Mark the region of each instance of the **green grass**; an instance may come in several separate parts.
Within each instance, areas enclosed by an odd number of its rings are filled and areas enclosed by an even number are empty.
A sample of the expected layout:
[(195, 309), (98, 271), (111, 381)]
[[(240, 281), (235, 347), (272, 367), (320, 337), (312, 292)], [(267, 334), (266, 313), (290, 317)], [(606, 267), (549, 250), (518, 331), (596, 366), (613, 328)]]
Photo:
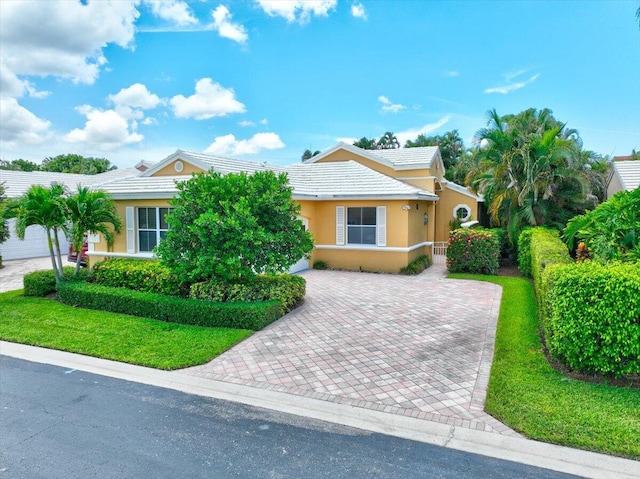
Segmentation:
[(503, 290), (494, 356), (485, 408), (487, 412), (531, 439), (636, 459), (640, 458), (640, 390), (585, 382), (568, 378), (551, 367), (544, 356), (538, 332), (536, 303), (532, 285), (529, 280), (522, 278), (453, 274), (449, 278), (489, 281), (501, 285)]
[(8, 341), (44, 347), (161, 369), (172, 370), (205, 363), (252, 334), (249, 330), (190, 326), (125, 315), (71, 307), (48, 298), (24, 297), (21, 290), (0, 293), (0, 339)]

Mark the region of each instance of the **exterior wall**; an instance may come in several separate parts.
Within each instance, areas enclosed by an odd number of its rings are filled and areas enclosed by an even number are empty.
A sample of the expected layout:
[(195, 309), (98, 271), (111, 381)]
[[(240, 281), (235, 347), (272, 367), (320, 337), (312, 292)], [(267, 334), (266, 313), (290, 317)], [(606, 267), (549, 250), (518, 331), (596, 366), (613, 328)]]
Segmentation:
[(440, 199), (436, 207), (436, 220), (435, 241), (447, 241), (450, 229), (449, 223), (454, 220), (453, 211), (456, 206), (462, 204), (469, 206), (471, 213), (471, 220), (478, 220), (478, 205), (476, 200), (469, 196), (454, 190), (448, 188), (443, 183), (443, 190), (439, 195)]
[[(611, 176), (611, 179), (607, 187), (607, 198), (609, 198), (618, 192), (623, 190), (623, 186), (618, 175), (614, 170)], [(615, 164), (614, 167), (615, 169)]]
[[(170, 176), (185, 175), (189, 176), (193, 173), (203, 172), (204, 170), (195, 166), (188, 162), (178, 159), (177, 159), (156, 172), (151, 176)], [(183, 169), (180, 173), (175, 170), (175, 163), (180, 160), (183, 164)]]

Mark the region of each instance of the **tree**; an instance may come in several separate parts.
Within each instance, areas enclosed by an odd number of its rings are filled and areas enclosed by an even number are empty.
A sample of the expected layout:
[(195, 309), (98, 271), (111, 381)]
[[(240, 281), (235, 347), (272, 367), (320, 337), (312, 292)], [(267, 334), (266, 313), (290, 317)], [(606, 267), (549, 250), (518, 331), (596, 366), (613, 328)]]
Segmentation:
[(319, 154), (321, 153), (319, 152), (321, 151), (317, 150), (313, 152), (309, 149), (306, 149), (302, 155), (301, 159), (303, 160), (301, 161), (305, 161)]
[(378, 144), (376, 139), (372, 138), (370, 139), (366, 137), (362, 137), (361, 139), (353, 143), (353, 145), (362, 149), (369, 150), (379, 149), (378, 148)]
[(499, 116), (494, 109), (488, 113), (488, 125), (476, 133), (476, 140), (481, 146), (476, 155), (466, 181), (478, 192), (485, 195), (485, 202), (495, 225), (506, 226), (510, 240), (513, 244), (523, 226), (547, 225), (561, 229), (571, 217), (584, 212), (586, 208), (595, 206), (597, 199), (593, 196), (587, 175), (579, 137), (575, 130), (565, 128), (565, 124), (556, 120), (549, 109), (538, 110), (532, 108), (515, 115)]
[(77, 154), (65, 154), (50, 158), (45, 158), (42, 163), (41, 167), (42, 171), (58, 172), (93, 175), (117, 169), (117, 167), (110, 164), (109, 160), (102, 158), (84, 157)]
[[(77, 193), (66, 199), (66, 212), (68, 221), (71, 222), (70, 237), (73, 248), (76, 252), (81, 252), (86, 236), (89, 232), (95, 232), (103, 234), (108, 245), (112, 245), (114, 240), (114, 232), (119, 234), (122, 225), (111, 196), (102, 190), (92, 191), (87, 187), (78, 186)], [(75, 275), (79, 275), (80, 263), (79, 256), (75, 268)]]
[[(444, 166), (446, 171), (453, 170), (464, 154), (465, 152), (463, 140), (461, 139), (457, 130), (453, 130), (442, 135), (428, 136), (421, 134), (414, 140), (408, 140), (405, 144), (405, 148), (429, 146), (438, 146), (441, 154)], [(445, 176), (448, 180), (453, 180), (453, 171)]]
[(62, 267), (59, 239), (59, 231), (65, 231), (67, 222), (66, 213), (66, 205), (64, 199), (65, 190), (63, 185), (56, 183), (52, 183), (51, 187), (36, 185), (31, 186), (27, 192), (19, 198), (9, 201), (4, 210), (4, 219), (16, 218), (15, 226), (17, 237), (24, 239), (27, 227), (34, 225), (42, 226), (46, 232), (54, 275), (57, 284), (64, 275)]
[(564, 237), (568, 244), (569, 248), (573, 250), (576, 240), (584, 241), (593, 258), (605, 262), (613, 260), (634, 261), (640, 261), (640, 187), (632, 191), (620, 191), (592, 211), (575, 217), (570, 220), (564, 230)]
[(387, 131), (380, 138), (377, 143), (377, 149), (390, 149), (401, 148), (398, 140), (394, 133)]
[(4, 170), (23, 171), (25, 172), (38, 171), (40, 170), (40, 166), (30, 161), (22, 159), (16, 159), (11, 161), (0, 160), (0, 169)]
[[(10, 236), (10, 233), (6, 219), (4, 217), (3, 212), (4, 206), (7, 200), (6, 196), (5, 191), (4, 183), (0, 183), (0, 244), (4, 243)], [(1, 255), (0, 257), (0, 266), (1, 264)]]
[(201, 173), (184, 182), (176, 184), (180, 193), (171, 201), (172, 211), (165, 217), (170, 227), (156, 251), (160, 259), (174, 274), (191, 282), (203, 281), (215, 278), (226, 280), (241, 280), (259, 273), (273, 273), (285, 271), (302, 257), (308, 255), (313, 247), (312, 237), (298, 218), (300, 206), (295, 204), (286, 174), (277, 175), (271, 171), (262, 171), (249, 175), (243, 173), (222, 175), (216, 172)]

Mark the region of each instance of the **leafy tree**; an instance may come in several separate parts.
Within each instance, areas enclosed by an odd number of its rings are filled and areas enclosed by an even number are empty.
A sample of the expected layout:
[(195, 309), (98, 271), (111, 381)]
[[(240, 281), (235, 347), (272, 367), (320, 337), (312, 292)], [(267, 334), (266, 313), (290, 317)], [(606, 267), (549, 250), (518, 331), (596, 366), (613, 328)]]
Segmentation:
[(605, 262), (613, 260), (634, 261), (640, 261), (640, 187), (632, 191), (622, 191), (617, 193), (593, 210), (583, 215), (576, 216), (569, 221), (564, 231), (564, 237), (568, 244), (570, 249), (574, 248), (576, 240), (584, 241), (593, 258)]
[(37, 164), (27, 160), (21, 159), (16, 159), (9, 162), (5, 160), (0, 160), (0, 169), (5, 170), (22, 171), (26, 172), (39, 171), (41, 167)]
[[(7, 222), (2, 213), (5, 204), (7, 200), (7, 196), (6, 198), (4, 183), (0, 183), (0, 244), (4, 243), (10, 237), (10, 233)], [(0, 265), (1, 263), (1, 256), (0, 258)]]
[(93, 175), (117, 169), (117, 167), (110, 164), (109, 160), (102, 158), (84, 157), (77, 154), (65, 154), (50, 158), (46, 158), (42, 163), (41, 170), (45, 171), (69, 173)]
[(300, 207), (294, 203), (286, 174), (277, 175), (271, 171), (263, 171), (248, 175), (244, 173), (222, 175), (216, 172), (200, 173), (177, 185), (180, 194), (171, 201), (172, 211), (165, 217), (170, 227), (156, 251), (161, 260), (174, 274), (191, 282), (219, 278), (225, 280), (234, 280), (246, 278), (262, 272), (271, 273), (285, 271), (302, 257), (309, 254), (313, 247), (313, 240), (298, 218)]
[(366, 150), (371, 150), (378, 149), (378, 144), (376, 139), (372, 138), (370, 139), (366, 137), (363, 137), (352, 144), (355, 146)]
[(79, 275), (80, 263), (80, 253), (87, 234), (91, 232), (103, 233), (108, 245), (113, 244), (115, 234), (121, 231), (121, 220), (117, 213), (114, 202), (109, 194), (100, 190), (92, 191), (87, 187), (78, 186), (77, 193), (66, 199), (67, 219), (71, 222), (70, 237), (73, 248), (78, 254), (75, 270), (75, 275)]
[(591, 185), (587, 175), (579, 137), (575, 130), (565, 128), (565, 124), (556, 120), (549, 109), (538, 110), (532, 108), (515, 115), (499, 116), (495, 110), (488, 112), (488, 127), (477, 132), (476, 139), (482, 146), (477, 153), (466, 181), (477, 191), (485, 195), (485, 201), (494, 224), (506, 227), (512, 245), (523, 226), (547, 225), (561, 229), (570, 218), (595, 205), (597, 200), (591, 193)]
[(305, 161), (319, 154), (321, 153), (319, 152), (321, 151), (317, 150), (313, 152), (309, 149), (306, 149), (302, 155), (301, 159), (303, 160), (301, 161)]
[(63, 271), (59, 240), (59, 231), (66, 231), (66, 206), (64, 198), (65, 190), (63, 185), (56, 183), (52, 183), (51, 187), (36, 185), (31, 186), (27, 192), (19, 198), (9, 201), (4, 210), (3, 217), (16, 219), (15, 229), (19, 238), (24, 239), (27, 227), (34, 225), (42, 226), (46, 232), (54, 275), (57, 284), (63, 276)]
[(438, 146), (441, 154), (445, 169), (448, 174), (451, 169), (451, 173), (446, 175), (446, 178), (453, 181), (453, 170), (465, 152), (464, 144), (457, 130), (453, 130), (442, 135), (428, 136), (421, 134), (414, 140), (408, 140), (405, 144), (405, 148), (428, 146)]
[(388, 131), (383, 134), (377, 143), (377, 149), (393, 149), (401, 147), (397, 138), (393, 132)]

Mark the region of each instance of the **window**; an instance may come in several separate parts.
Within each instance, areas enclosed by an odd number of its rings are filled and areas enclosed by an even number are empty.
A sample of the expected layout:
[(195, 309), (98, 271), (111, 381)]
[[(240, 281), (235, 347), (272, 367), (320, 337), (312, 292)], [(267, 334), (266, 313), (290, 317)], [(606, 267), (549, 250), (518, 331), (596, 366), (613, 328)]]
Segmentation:
[(166, 214), (170, 212), (170, 208), (138, 208), (138, 248), (139, 252), (152, 252), (154, 247), (158, 244), (161, 239), (165, 237), (166, 233), (169, 228), (165, 218)]
[(376, 245), (376, 207), (349, 207), (347, 210), (347, 244), (365, 244)]
[(462, 222), (468, 221), (471, 217), (471, 209), (468, 205), (464, 204), (458, 204), (453, 210), (453, 217), (458, 220)]

